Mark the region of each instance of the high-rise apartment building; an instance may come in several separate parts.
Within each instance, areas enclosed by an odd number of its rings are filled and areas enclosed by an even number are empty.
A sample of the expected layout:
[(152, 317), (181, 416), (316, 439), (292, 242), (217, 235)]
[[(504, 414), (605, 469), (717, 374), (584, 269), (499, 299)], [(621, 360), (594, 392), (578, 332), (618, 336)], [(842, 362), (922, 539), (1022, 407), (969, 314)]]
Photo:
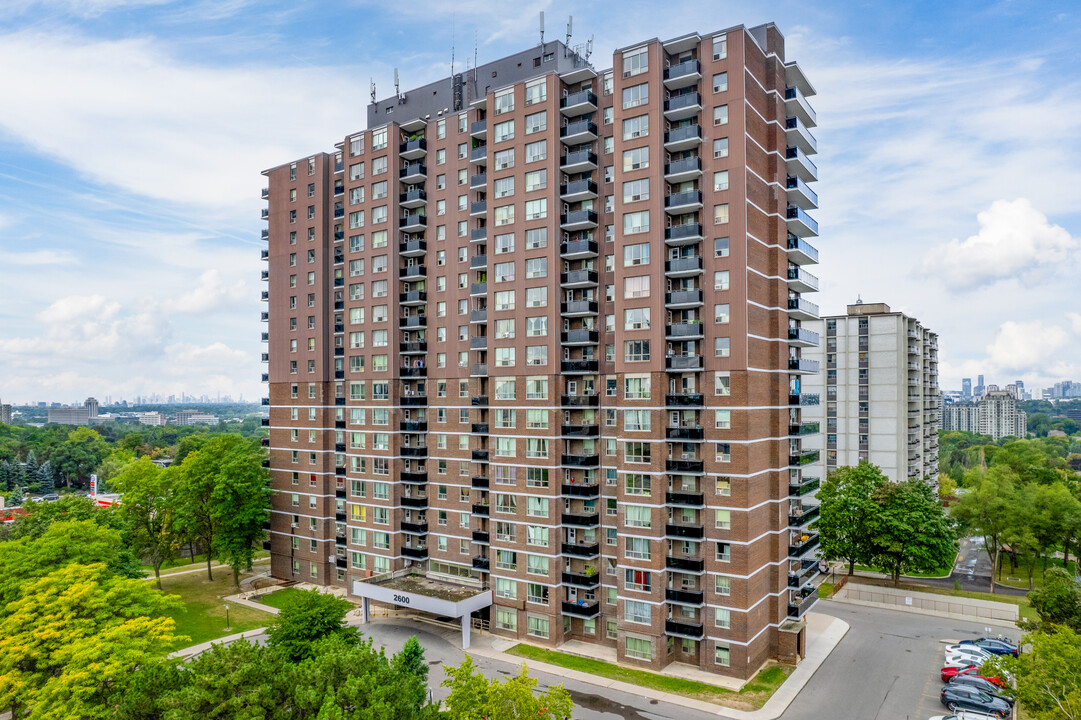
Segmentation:
[(963, 378), (962, 383), (962, 396), (966, 399), (972, 398), (972, 382), (971, 378)]
[(938, 440), (940, 392), (938, 385), (937, 335), (912, 318), (879, 303), (859, 303), (847, 306), (847, 315), (825, 317), (813, 324), (825, 334), (825, 345), (805, 352), (806, 356), (825, 362), (825, 373), (807, 379), (808, 390), (824, 395), (824, 402), (806, 412), (807, 417), (823, 424), (824, 436), (817, 436), (811, 442), (825, 449), (827, 471), (866, 460), (880, 468), (894, 483), (912, 477), (938, 479)]
[(977, 403), (958, 403), (945, 406), (942, 411), (943, 429), (966, 431), (989, 436), (995, 441), (1008, 437), (1025, 438), (1027, 433), (1027, 414), (1017, 406), (1017, 390), (1000, 390), (997, 385), (989, 385)]
[[(817, 261), (816, 224), (806, 211), (816, 208), (812, 86), (784, 51), (784, 39), (772, 24), (630, 44), (614, 53), (612, 70), (596, 70), (577, 51), (552, 41), (368, 106), (368, 128), (345, 137), (334, 153), (321, 153), (267, 170), (267, 294), (270, 467), (275, 489), (269, 541), (274, 576), (346, 587), (353, 595), (462, 617), (466, 642), (469, 614), (487, 619), (494, 633), (555, 645), (573, 638), (614, 647), (621, 661), (657, 668), (675, 661), (746, 678), (771, 658), (796, 659), (805, 649), (803, 617), (814, 601), (816, 507), (806, 502), (819, 483), (818, 452), (805, 450), (804, 410), (818, 398), (801, 391), (802, 377), (815, 369), (801, 354), (819, 338), (803, 326), (818, 310), (804, 295), (818, 286), (805, 267)], [(428, 594), (416, 576), (454, 583), (454, 592)]]

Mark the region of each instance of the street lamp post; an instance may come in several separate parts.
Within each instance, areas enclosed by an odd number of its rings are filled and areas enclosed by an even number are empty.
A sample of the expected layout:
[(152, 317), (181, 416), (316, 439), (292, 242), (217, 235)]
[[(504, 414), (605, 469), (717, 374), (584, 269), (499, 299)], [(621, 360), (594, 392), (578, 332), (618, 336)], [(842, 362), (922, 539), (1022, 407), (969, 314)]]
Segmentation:
[(226, 625), (225, 629), (230, 629), (229, 614), (229, 607), (226, 603), (225, 607), (226, 615)]

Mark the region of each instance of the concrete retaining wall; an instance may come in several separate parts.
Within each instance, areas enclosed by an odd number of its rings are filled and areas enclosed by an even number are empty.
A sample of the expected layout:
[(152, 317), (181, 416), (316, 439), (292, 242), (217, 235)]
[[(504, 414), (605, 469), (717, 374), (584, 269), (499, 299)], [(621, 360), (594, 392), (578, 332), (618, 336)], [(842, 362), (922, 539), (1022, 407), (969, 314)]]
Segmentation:
[(1013, 604), (969, 598), (942, 595), (849, 582), (833, 596), (833, 600), (859, 605), (885, 608), (909, 612), (965, 620), (978, 621), (1013, 627), (1019, 618), (1019, 607)]

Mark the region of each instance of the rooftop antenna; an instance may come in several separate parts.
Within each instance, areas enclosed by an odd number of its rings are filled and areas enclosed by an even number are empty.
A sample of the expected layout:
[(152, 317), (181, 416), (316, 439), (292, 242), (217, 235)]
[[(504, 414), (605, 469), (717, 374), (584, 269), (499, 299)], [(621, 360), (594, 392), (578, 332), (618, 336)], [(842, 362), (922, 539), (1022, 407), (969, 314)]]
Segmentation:
[(540, 11), (539, 21), (540, 33), (540, 43), (543, 48), (544, 42), (544, 11)]
[(455, 27), (452, 22), (452, 48), (451, 71), (452, 78), (454, 74), (455, 54)]
[(567, 27), (565, 47), (569, 47), (572, 34), (573, 15), (570, 15), (568, 20)]
[(396, 96), (400, 98), (399, 82), (399, 78), (398, 69), (394, 67), (394, 80), (395, 92)]
[(374, 104), (376, 101), (376, 85), (374, 81), (374, 78), (370, 78), (370, 90), (371, 102)]

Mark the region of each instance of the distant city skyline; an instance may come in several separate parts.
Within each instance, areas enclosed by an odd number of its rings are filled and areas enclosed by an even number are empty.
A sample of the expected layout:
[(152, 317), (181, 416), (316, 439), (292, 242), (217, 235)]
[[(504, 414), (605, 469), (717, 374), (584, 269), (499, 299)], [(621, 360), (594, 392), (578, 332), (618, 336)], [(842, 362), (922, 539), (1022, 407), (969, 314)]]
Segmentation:
[[(230, 394), (201, 395), (197, 396), (185, 393), (164, 394), (154, 393), (147, 395), (136, 395), (129, 398), (121, 397), (103, 396), (100, 400), (100, 407), (115, 407), (123, 403), (138, 405), (225, 404), (254, 404), (259, 402), (258, 398), (244, 399), (243, 394), (234, 399)], [(15, 407), (32, 407), (81, 406), (89, 395), (85, 394), (80, 398), (73, 398), (64, 400), (35, 398), (30, 400), (15, 398), (2, 398), (5, 404), (9, 404)]]

